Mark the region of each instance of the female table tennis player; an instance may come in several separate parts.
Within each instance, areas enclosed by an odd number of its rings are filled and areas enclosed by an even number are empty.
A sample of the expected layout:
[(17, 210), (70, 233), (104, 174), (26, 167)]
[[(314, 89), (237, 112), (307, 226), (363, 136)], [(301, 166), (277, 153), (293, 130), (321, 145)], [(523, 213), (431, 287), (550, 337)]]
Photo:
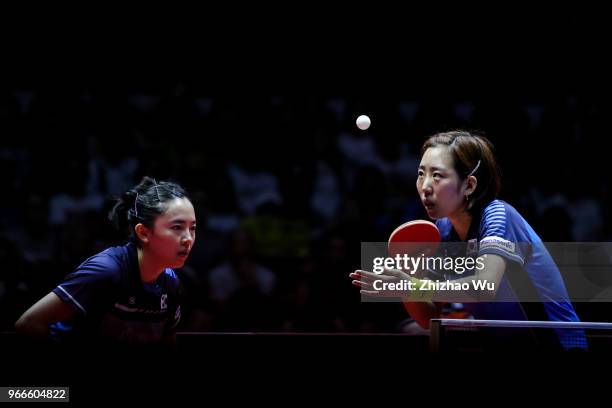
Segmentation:
[(178, 296), (179, 282), (172, 268), (182, 267), (195, 241), (195, 215), (193, 206), (183, 190), (178, 184), (170, 182), (156, 182), (153, 178), (145, 177), (138, 185), (123, 194), (109, 215), (110, 220), (120, 229), (128, 234), (130, 242), (122, 246), (111, 247), (87, 259), (70, 274), (54, 289), (25, 312), (16, 323), (17, 332), (33, 339), (50, 339), (52, 344), (66, 344), (78, 346), (92, 342), (117, 345), (173, 345), (175, 340), (175, 328), (181, 315)]
[[(580, 321), (570, 301), (560, 272), (538, 235), (513, 206), (497, 198), (501, 185), (500, 174), (491, 142), (484, 137), (463, 131), (453, 131), (430, 136), (422, 146), (422, 155), (416, 183), (419, 196), (429, 217), (433, 219), (440, 232), (442, 242), (474, 242), (478, 244), (478, 256), (486, 254), (484, 270), (478, 276), (498, 283), (498, 295), (500, 290), (511, 290), (513, 278), (528, 280), (542, 302), (522, 304), (517, 301), (491, 302), (475, 302), (466, 304), (476, 319), (521, 320)], [(411, 316), (424, 328), (428, 328), (430, 319), (440, 317), (442, 303), (406, 301), (405, 306)], [(362, 293), (376, 295), (371, 284), (373, 279), (406, 279), (410, 276), (400, 271), (388, 271), (380, 275), (358, 270), (350, 275), (354, 284), (362, 288)], [(586, 340), (581, 330), (557, 331), (558, 341), (563, 348), (586, 348)], [(507, 291), (502, 296), (509, 296)]]

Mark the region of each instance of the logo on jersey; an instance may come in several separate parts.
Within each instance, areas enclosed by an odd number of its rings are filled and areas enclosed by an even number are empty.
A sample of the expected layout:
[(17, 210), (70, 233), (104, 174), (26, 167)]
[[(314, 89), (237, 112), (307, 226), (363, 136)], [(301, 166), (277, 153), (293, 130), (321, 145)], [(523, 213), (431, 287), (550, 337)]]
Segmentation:
[(167, 308), (167, 294), (162, 294), (160, 300), (160, 309), (162, 310), (166, 310)]
[(136, 302), (136, 298), (134, 296), (130, 296), (132, 297), (129, 297), (128, 302), (130, 305), (134, 305)]
[(499, 249), (511, 254), (515, 254), (516, 248), (515, 243), (496, 236), (484, 237), (480, 242), (480, 246), (481, 250), (487, 248), (494, 248)]

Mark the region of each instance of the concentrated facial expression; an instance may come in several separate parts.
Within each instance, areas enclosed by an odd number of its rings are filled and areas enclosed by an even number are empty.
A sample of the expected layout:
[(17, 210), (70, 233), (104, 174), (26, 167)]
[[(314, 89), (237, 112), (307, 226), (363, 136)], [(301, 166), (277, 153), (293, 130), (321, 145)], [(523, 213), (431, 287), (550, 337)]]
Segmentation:
[(452, 156), (447, 145), (428, 148), (423, 155), (420, 163), (416, 185), (421, 200), (430, 218), (437, 219), (450, 216), (463, 208), (465, 188), (465, 183), (461, 183), (458, 175), (454, 169)]
[(179, 268), (183, 266), (195, 241), (196, 233), (196, 221), (194, 208), (191, 202), (185, 198), (177, 198), (167, 203), (167, 208), (166, 212), (156, 218), (153, 230), (150, 233), (147, 249), (149, 254), (157, 259), (158, 262), (166, 267), (175, 268)]

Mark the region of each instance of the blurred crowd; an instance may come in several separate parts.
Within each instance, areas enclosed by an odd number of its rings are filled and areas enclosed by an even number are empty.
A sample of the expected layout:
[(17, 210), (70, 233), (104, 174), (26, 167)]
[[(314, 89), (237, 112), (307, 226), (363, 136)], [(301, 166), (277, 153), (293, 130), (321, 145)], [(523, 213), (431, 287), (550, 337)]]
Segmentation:
[[(10, 330), (18, 316), (90, 255), (123, 242), (106, 218), (114, 198), (146, 176), (177, 181), (189, 191), (199, 221), (196, 245), (185, 267), (177, 271), (183, 284), (183, 319), (179, 331), (402, 332), (407, 316), (399, 303), (362, 303), (357, 289), (351, 287), (348, 273), (360, 267), (360, 242), (385, 240), (396, 226), (408, 220), (426, 217), (416, 194), (415, 182), (421, 143), (432, 133), (459, 128), (482, 131), (494, 143), (503, 173), (501, 197), (518, 209), (546, 242), (609, 241), (611, 237), (609, 206), (610, 175), (607, 166), (607, 116), (612, 104), (579, 93), (522, 97), (498, 95), (492, 97), (423, 95), (387, 97), (210, 95), (203, 89), (179, 83), (164, 89), (32, 87), (0, 91), (0, 170), (2, 198), (0, 217), (0, 330)], [(356, 116), (368, 113), (373, 127), (363, 132), (355, 126)], [(596, 313), (585, 307), (583, 320), (606, 319)]]

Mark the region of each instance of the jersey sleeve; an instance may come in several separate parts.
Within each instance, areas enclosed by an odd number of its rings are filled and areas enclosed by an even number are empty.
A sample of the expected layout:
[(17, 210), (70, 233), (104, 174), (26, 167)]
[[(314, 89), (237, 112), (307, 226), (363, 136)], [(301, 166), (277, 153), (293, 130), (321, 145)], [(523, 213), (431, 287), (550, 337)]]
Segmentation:
[(109, 294), (113, 286), (114, 277), (118, 276), (120, 267), (117, 261), (109, 255), (99, 254), (89, 259), (82, 264), (73, 272), (66, 276), (63, 282), (53, 289), (53, 292), (74, 309), (79, 315), (86, 315), (96, 308), (103, 306), (105, 302), (111, 301)]
[(479, 235), (480, 239), (479, 244), (479, 256), (486, 254), (493, 254), (498, 255), (509, 261), (515, 262), (521, 265), (525, 264), (528, 254), (528, 242), (523, 238), (520, 238), (525, 235), (520, 233), (521, 222), (510, 213), (503, 202), (497, 201), (493, 201), (483, 212), (480, 227)]

